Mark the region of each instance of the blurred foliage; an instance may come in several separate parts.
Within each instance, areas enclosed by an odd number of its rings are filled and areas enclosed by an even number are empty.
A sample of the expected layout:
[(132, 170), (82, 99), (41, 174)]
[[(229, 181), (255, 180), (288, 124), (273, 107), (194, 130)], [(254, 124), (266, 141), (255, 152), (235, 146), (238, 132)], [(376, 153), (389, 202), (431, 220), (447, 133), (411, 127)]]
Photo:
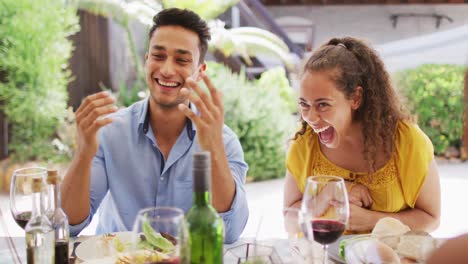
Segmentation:
[[(127, 107), (140, 100), (141, 100), (147, 96), (147, 92), (144, 91), (148, 89), (137, 89), (140, 88), (136, 86), (132, 87), (129, 87), (124, 83), (123, 82), (119, 85), (117, 93), (114, 93), (118, 107)], [(111, 90), (108, 91), (113, 93)]]
[(242, 27), (227, 29), (225, 27), (225, 23), (219, 20), (209, 22), (212, 35), (209, 48), (212, 52), (218, 49), (225, 57), (239, 55), (243, 58), (247, 65), (252, 65), (251, 57), (253, 57), (261, 55), (274, 56), (280, 59), (288, 69), (293, 71), (295, 66), (300, 60), (296, 55), (291, 54), (286, 44), (276, 35), (264, 29), (253, 27)]
[(397, 85), (407, 99), (408, 105), (413, 114), (417, 116), (418, 123), (421, 128), (429, 137), (434, 145), (435, 153), (438, 155), (444, 154), (449, 146), (460, 147), (463, 133), (463, 94), (465, 67), (454, 65), (441, 65), (427, 64), (414, 69), (407, 70), (397, 73), (395, 78)]
[(217, 18), (221, 14), (231, 7), (239, 2), (239, 0), (183, 0), (185, 1), (177, 0), (162, 0), (163, 8), (176, 7), (178, 8), (194, 10), (199, 16), (208, 21)]
[(255, 181), (283, 177), (285, 173), (285, 168), (284, 164), (287, 140), (294, 130), (295, 122), (287, 102), (280, 95), (279, 86), (275, 83), (268, 83), (267, 80), (274, 82), (279, 79), (287, 80), (285, 75), (274, 78), (270, 78), (273, 74), (282, 75), (277, 69), (266, 73), (262, 81), (250, 81), (246, 79), (244, 74), (237, 75), (221, 64), (209, 62), (206, 72), (216, 87), (222, 92), (225, 110), (225, 122), (238, 136), (244, 151), (245, 159), (249, 165), (248, 177), (252, 177)]
[(79, 30), (78, 18), (75, 9), (65, 7), (62, 0), (1, 0), (0, 5), (0, 70), (6, 78), (0, 83), (0, 93), (1, 109), (5, 114), (10, 126), (10, 137), (9, 151), (14, 159), (21, 161), (36, 159), (49, 160), (61, 159), (63, 154), (52, 143), (58, 125), (65, 118), (67, 102), (67, 86), (71, 78), (68, 62), (71, 55), (72, 45), (67, 38)]
[(270, 89), (278, 93), (287, 106), (290, 113), (296, 113), (298, 109), (297, 98), (298, 96), (294, 89), (291, 87), (285, 71), (283, 67), (277, 67), (267, 71), (263, 73), (258, 81), (258, 86), (266, 89)]

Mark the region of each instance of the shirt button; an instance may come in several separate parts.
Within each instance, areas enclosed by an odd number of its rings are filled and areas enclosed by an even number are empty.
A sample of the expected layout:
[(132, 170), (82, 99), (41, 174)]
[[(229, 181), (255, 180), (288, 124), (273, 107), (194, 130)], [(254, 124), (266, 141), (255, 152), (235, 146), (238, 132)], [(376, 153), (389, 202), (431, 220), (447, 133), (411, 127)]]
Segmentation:
[(160, 177), (160, 180), (163, 181), (164, 181), (164, 177)]

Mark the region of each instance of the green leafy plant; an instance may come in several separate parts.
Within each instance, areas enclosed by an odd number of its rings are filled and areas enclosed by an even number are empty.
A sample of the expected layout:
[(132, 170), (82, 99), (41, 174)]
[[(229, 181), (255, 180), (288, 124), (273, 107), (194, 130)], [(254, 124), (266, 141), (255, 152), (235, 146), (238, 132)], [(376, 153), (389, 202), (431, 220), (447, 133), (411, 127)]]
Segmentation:
[(263, 73), (258, 81), (258, 86), (264, 89), (271, 89), (279, 94), (286, 105), (290, 113), (296, 113), (298, 109), (297, 104), (297, 94), (295, 90), (293, 90), (290, 84), (285, 71), (283, 67), (277, 67), (269, 70)]
[(257, 181), (274, 178), (283, 177), (285, 172), (284, 159), (285, 159), (286, 143), (288, 139), (292, 134), (295, 124), (293, 116), (288, 108), (288, 104), (281, 98), (279, 90), (274, 88), (274, 84), (266, 84), (264, 79), (263, 83), (257, 81), (253, 82), (246, 79), (244, 73), (239, 75), (231, 72), (228, 68), (220, 64), (209, 62), (207, 69), (207, 73), (212, 80), (214, 84), (223, 94), (223, 98), (225, 109), (225, 122), (238, 136), (244, 151), (245, 159), (249, 165), (248, 175)]
[(407, 99), (409, 108), (417, 117), (418, 123), (421, 128), (429, 137), (434, 145), (435, 153), (439, 155), (444, 153), (449, 146), (460, 147), (463, 133), (463, 87), (465, 67), (454, 65), (441, 65), (427, 64), (414, 69), (407, 70), (397, 73), (395, 77), (397, 85), (401, 90)]
[(71, 42), (66, 38), (79, 30), (76, 10), (64, 7), (63, 1), (37, 0), (3, 0), (0, 5), (0, 71), (4, 72), (6, 79), (0, 83), (0, 91), (1, 109), (5, 114), (10, 126), (11, 141), (9, 145), (9, 150), (15, 159), (22, 161), (34, 159), (50, 159), (57, 158), (57, 150), (52, 146), (51, 142), (58, 124), (65, 117), (67, 100), (67, 85), (71, 77), (70, 71), (67, 67), (72, 48)]

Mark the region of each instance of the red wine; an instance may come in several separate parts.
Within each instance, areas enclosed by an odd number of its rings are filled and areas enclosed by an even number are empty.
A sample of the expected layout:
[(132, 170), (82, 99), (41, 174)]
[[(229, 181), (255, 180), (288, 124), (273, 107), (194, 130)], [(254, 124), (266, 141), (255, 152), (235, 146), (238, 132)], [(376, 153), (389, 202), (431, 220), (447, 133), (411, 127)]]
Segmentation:
[(27, 212), (22, 212), (12, 216), (14, 217), (14, 218), (17, 224), (23, 229), (24, 229), (27, 223), (30, 220), (31, 216), (31, 212), (29, 211), (25, 211)]
[(312, 220), (312, 226), (314, 238), (315, 241), (323, 245), (327, 245), (334, 242), (341, 236), (345, 229), (345, 225), (341, 222), (330, 220)]
[(68, 242), (61, 240), (63, 241), (58, 240), (60, 241), (56, 241), (55, 246), (55, 263), (58, 264), (68, 264), (69, 262), (68, 254), (69, 248)]

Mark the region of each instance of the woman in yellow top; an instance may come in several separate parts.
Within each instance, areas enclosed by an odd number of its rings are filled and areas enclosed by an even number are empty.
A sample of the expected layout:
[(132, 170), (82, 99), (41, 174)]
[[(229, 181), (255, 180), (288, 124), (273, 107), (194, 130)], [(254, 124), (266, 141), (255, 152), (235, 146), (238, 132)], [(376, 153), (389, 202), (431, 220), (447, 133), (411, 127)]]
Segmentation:
[(413, 230), (432, 231), (438, 227), (440, 218), (440, 185), (437, 167), (434, 160), (432, 144), (426, 135), (411, 120), (409, 115), (402, 111), (402, 106), (391, 84), (389, 76), (376, 52), (361, 41), (349, 37), (340, 39), (334, 38), (313, 53), (306, 63), (301, 77), (299, 103), (302, 120), (302, 127), (296, 134), (290, 145), (286, 161), (287, 171), (284, 192), (284, 207), (300, 207), (302, 196), (308, 177), (315, 175), (334, 175), (342, 177), (345, 181), (350, 201), (350, 215), (348, 231), (366, 232), (371, 230), (379, 219), (389, 216), (399, 219)]

